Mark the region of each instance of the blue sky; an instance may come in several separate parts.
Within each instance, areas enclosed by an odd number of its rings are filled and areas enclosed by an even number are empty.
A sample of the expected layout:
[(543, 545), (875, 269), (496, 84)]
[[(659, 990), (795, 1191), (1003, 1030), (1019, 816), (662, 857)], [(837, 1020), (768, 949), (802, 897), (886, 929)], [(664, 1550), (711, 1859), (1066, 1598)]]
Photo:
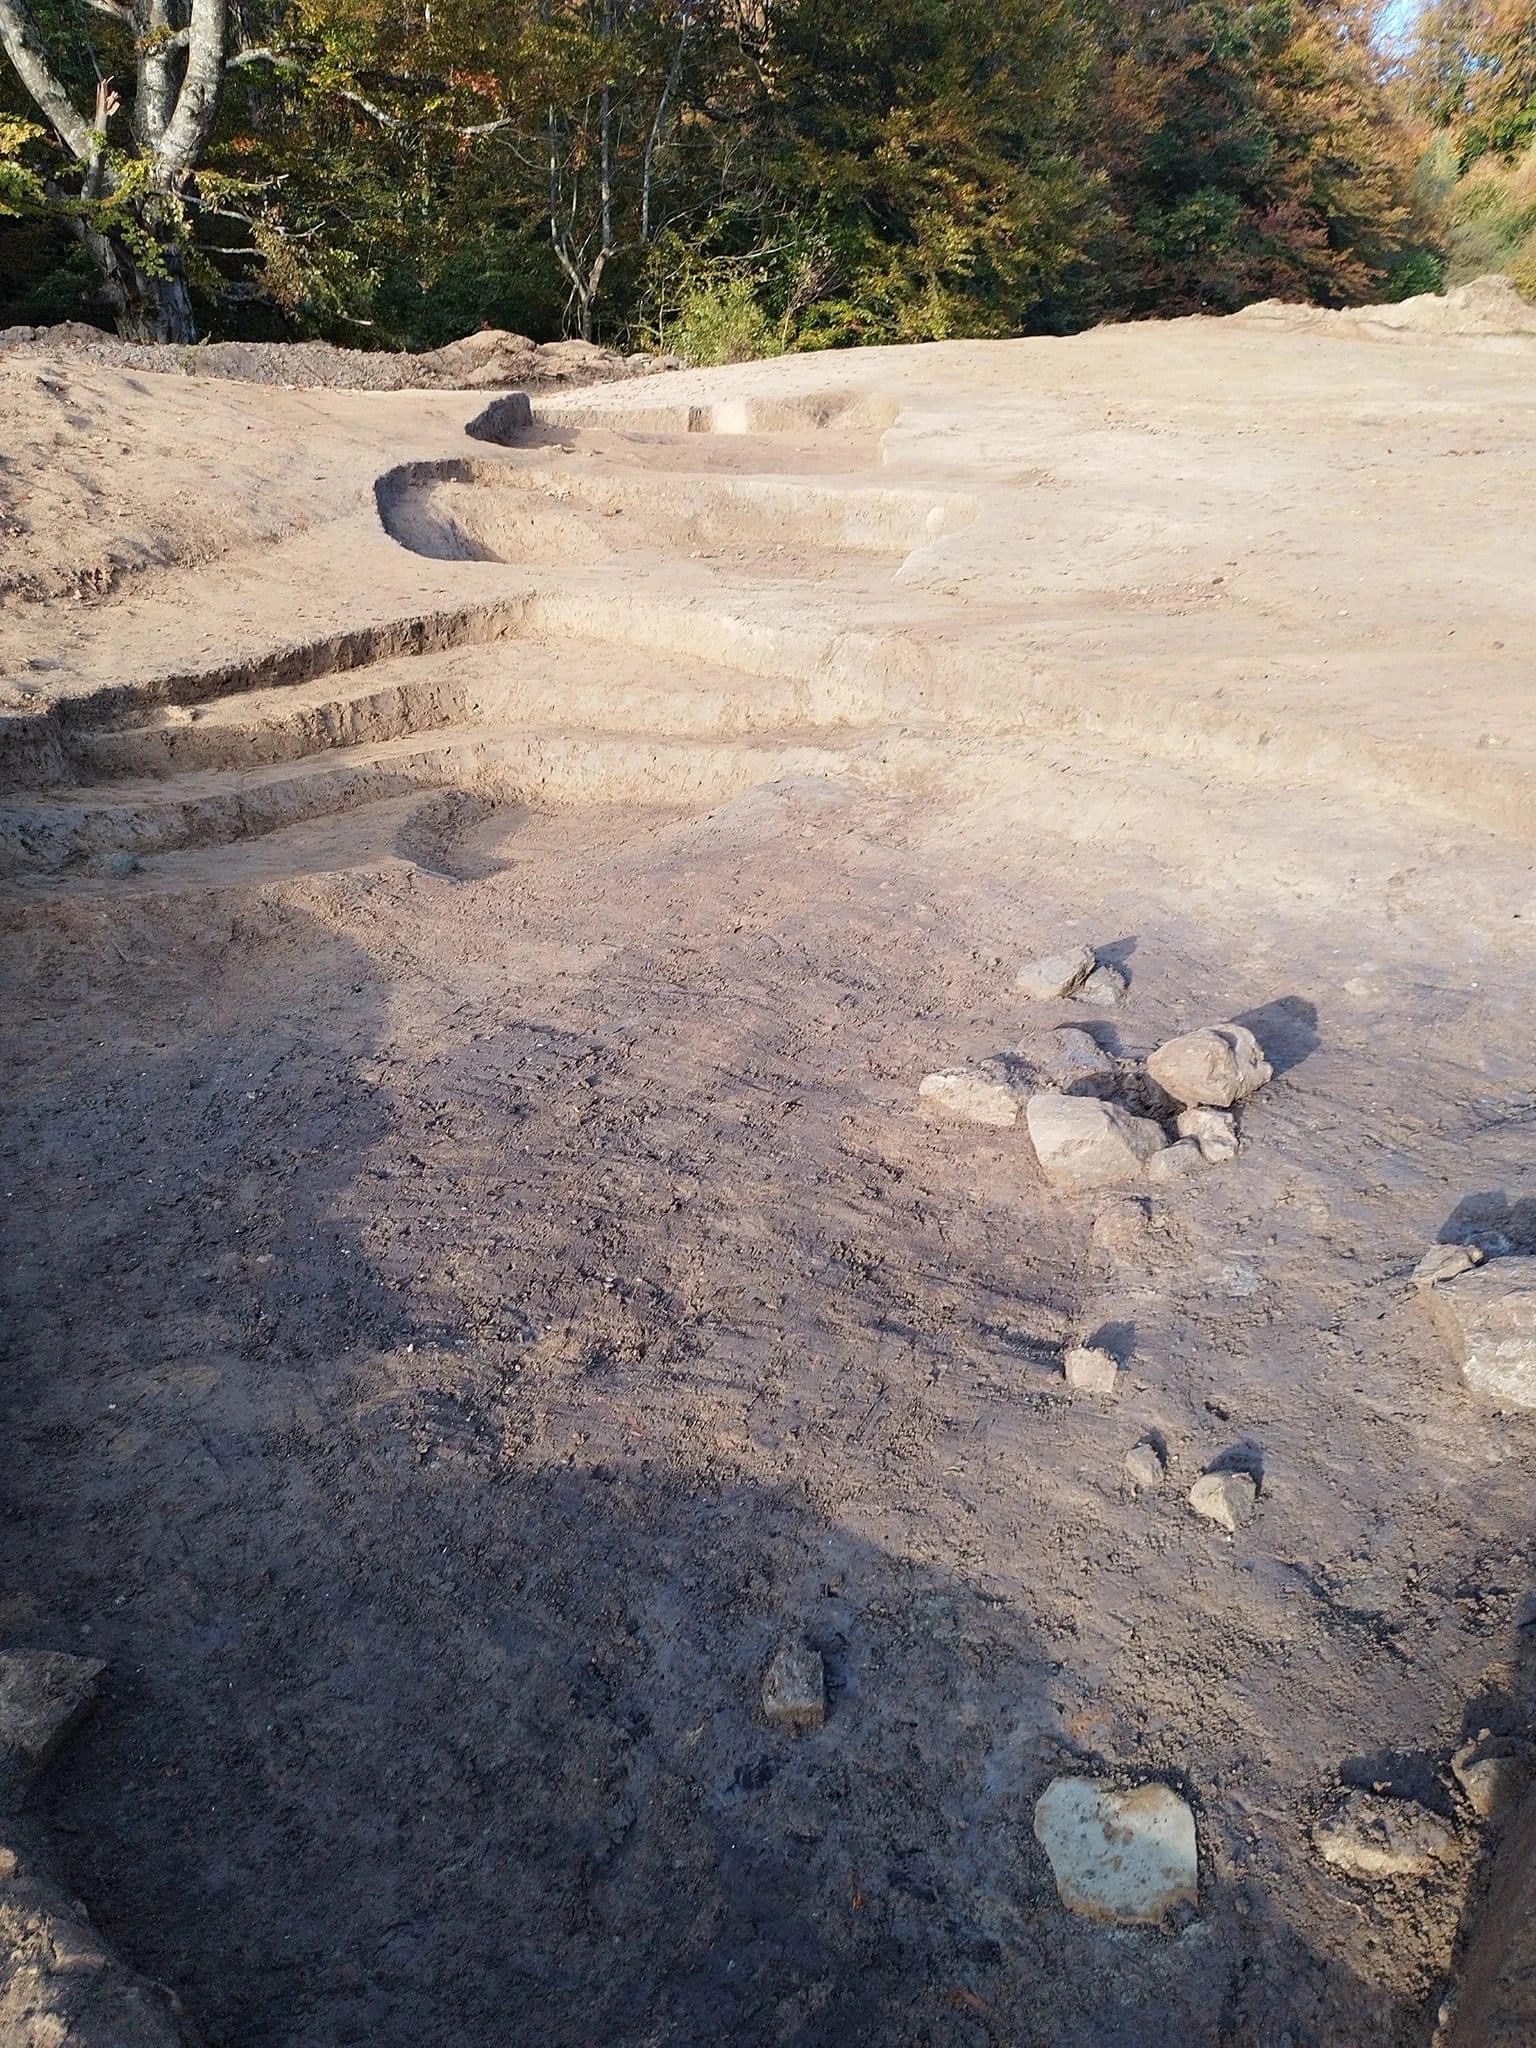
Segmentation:
[(1420, 11), (1424, 0), (1390, 0), (1390, 4), (1385, 8), (1382, 19), (1382, 34), (1394, 37), (1403, 33), (1410, 27)]

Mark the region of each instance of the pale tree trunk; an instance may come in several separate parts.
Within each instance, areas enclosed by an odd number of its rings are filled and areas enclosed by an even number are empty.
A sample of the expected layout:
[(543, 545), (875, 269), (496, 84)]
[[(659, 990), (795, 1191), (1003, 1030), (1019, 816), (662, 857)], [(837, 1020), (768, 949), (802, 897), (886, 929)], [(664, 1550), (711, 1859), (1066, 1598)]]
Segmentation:
[(23, 0), (0, 0), (0, 44), (35, 103), (81, 168), (83, 206), (76, 230), (101, 272), (103, 293), (121, 334), (131, 339), (188, 342), (196, 339), (195, 322), (174, 215), (206, 151), (216, 119), (226, 65), (227, 0), (192, 0), (184, 24), (174, 19), (182, 0), (86, 0), (89, 6), (117, 22), (133, 39), (136, 75), (130, 122), (133, 150), (147, 165), (147, 192), (133, 207), (137, 223), (157, 242), (161, 261), (151, 270), (119, 237), (92, 217), (91, 204), (112, 197), (115, 181), (106, 153), (108, 124), (118, 104), (107, 80), (99, 90), (93, 120), (77, 109), (56, 77)]

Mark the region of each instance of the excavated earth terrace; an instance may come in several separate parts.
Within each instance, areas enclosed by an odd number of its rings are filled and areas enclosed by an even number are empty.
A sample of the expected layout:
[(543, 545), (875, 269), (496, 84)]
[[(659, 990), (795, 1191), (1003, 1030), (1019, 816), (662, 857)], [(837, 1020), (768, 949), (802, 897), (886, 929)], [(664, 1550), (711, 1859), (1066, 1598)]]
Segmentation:
[[(191, 2037), (233, 2048), (702, 2042), (1282, 2048), (1515, 2041), (1474, 1947), (1484, 1898), (1522, 1920), (1504, 1845), (1531, 1826), (1476, 1810), (1451, 1760), (1482, 1733), (1523, 1769), (1536, 1728), (1536, 1414), (1467, 1385), (1409, 1277), (1435, 1242), (1535, 1253), (1536, 336), (1367, 330), (1270, 312), (1038, 340), (805, 356), (540, 396), (502, 443), (468, 435), (485, 393), (291, 391), (35, 358), (0, 361), (0, 930), (4, 936), (5, 1494), (0, 1642), (105, 1660), (104, 1698), (30, 1796), (53, 1871), (127, 1966), (175, 1994)], [(1196, 1025), (1248, 1025), (1274, 1076), (1242, 1109), (1238, 1157), (1183, 1179), (1077, 1190), (1045, 1179), (1025, 1130), (934, 1117), (919, 1081), (1072, 1022), (1122, 1064)], [(1199, 1876), (1160, 1924), (1113, 1925), (1064, 1903), (1034, 1817), (1058, 1777), (1174, 1791), (1193, 1813)], [(1319, 1854), (1353, 1793), (1438, 1822), (1424, 1867), (1369, 1879)], [(1018, 967), (1086, 945), (1130, 982), (1118, 1007), (1026, 999)], [(825, 1718), (764, 1719), (762, 1675), (786, 1642), (821, 1654)], [(1190, 1509), (1208, 1472), (1253, 1478), (1234, 1530)], [(1067, 1386), (1063, 1354), (1085, 1345), (1119, 1361), (1108, 1393)]]

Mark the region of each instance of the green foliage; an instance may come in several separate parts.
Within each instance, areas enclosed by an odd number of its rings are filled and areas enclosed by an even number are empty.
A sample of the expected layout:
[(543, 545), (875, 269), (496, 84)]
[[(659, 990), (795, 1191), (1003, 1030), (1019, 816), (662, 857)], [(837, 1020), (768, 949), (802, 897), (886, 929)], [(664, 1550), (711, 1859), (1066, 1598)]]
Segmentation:
[[(78, 300), (82, 272), (60, 243), (61, 223), (112, 238), (149, 275), (186, 274), (217, 329), (321, 334), (359, 344), (434, 346), (485, 323), (548, 338), (574, 329), (711, 363), (799, 348), (1070, 330), (1100, 318), (1225, 309), (1271, 294), (1339, 303), (1430, 288), (1483, 251), (1512, 266), (1528, 256), (1509, 143), (1530, 115), (1520, 28), (1536, 0), (1451, 0), (1433, 9), (1408, 115), (1385, 87), (1367, 39), (1368, 0), (804, 0), (245, 0), (242, 31), (271, 54), (228, 73), (220, 127), (195, 179), (171, 194), (150, 188), (124, 112), (109, 125), (112, 192), (92, 197), (5, 70), (0, 69), (0, 264), (7, 306)], [(127, 79), (144, 51), (87, 0), (28, 0), (58, 75), (84, 109), (101, 68)], [(1409, 128), (1440, 107), (1451, 160), (1429, 162)], [(1478, 185), (1468, 165), (1496, 158), (1497, 178)]]

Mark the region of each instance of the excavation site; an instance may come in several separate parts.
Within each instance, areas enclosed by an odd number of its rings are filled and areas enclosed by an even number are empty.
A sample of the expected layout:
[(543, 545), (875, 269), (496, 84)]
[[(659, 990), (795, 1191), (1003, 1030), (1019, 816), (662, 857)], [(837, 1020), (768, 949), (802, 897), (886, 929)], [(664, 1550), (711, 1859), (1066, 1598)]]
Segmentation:
[(0, 931), (3, 935), (3, 1558), (0, 1574), (0, 2041), (58, 2048), (1533, 2048), (1536, 1974), (1536, 311), (1499, 280), (1356, 314), (1276, 305), (1036, 339), (839, 350), (520, 388), (330, 389), (59, 350), (0, 348)]

